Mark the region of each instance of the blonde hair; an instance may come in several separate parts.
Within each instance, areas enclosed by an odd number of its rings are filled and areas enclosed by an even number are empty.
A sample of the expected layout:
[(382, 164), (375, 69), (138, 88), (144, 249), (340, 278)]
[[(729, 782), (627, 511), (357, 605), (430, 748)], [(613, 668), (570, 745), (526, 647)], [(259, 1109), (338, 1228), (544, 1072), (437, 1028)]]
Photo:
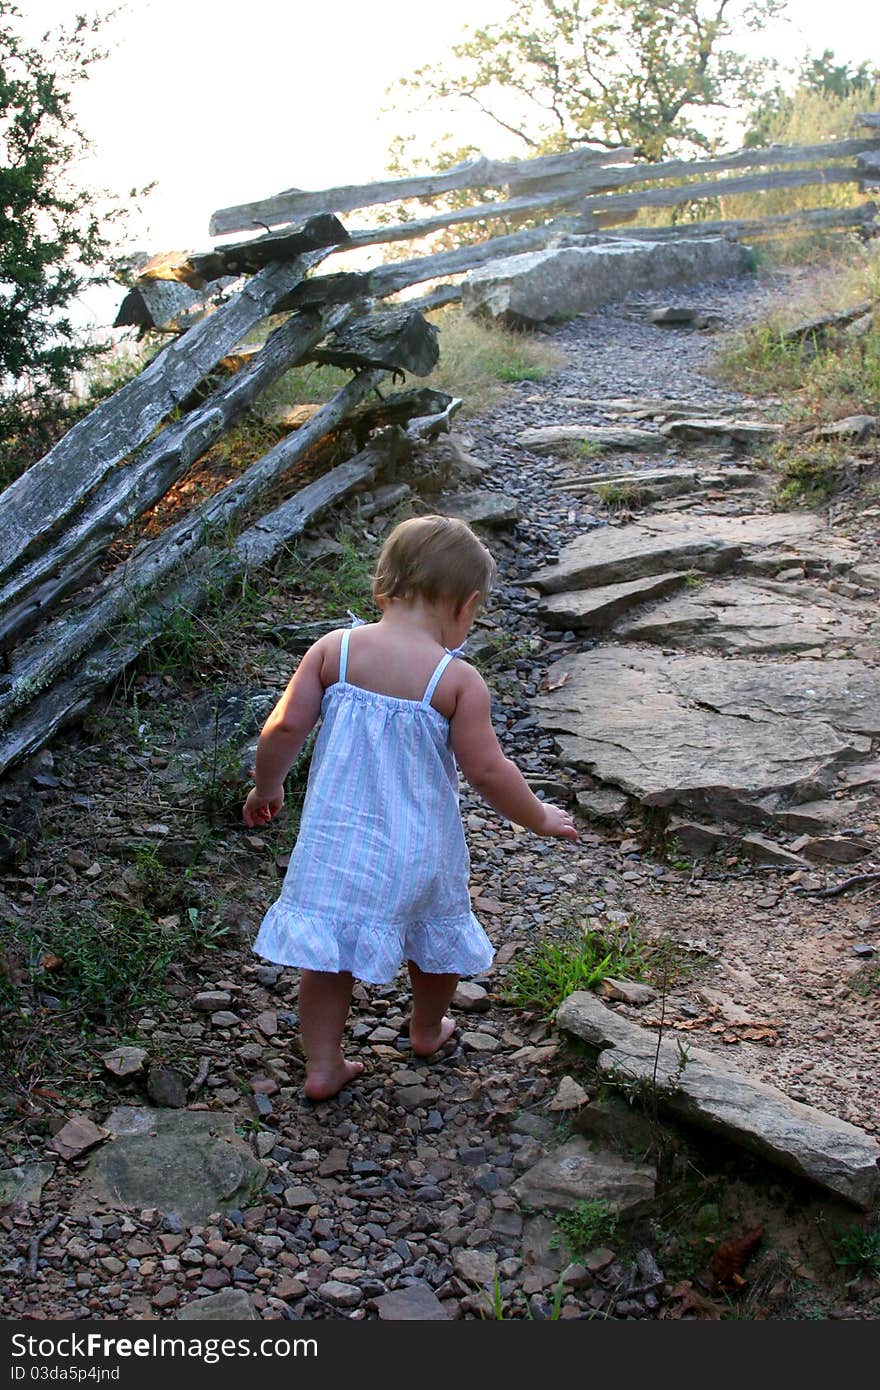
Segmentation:
[(474, 591), (478, 591), (482, 600), (486, 598), (496, 574), (496, 564), (491, 554), (464, 522), (448, 516), (429, 515), (407, 519), (395, 527), (382, 548), (373, 579), (374, 599), (411, 599), (420, 596), (429, 602), (450, 601), (457, 611)]

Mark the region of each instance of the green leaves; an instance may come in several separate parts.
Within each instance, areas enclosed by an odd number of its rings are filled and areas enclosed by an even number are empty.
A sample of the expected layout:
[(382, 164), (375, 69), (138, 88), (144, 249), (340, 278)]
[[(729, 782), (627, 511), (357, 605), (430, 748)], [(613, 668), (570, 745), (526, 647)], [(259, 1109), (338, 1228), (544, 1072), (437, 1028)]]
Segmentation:
[(632, 144), (643, 157), (660, 160), (676, 146), (711, 150), (716, 135), (709, 114), (754, 97), (774, 63), (770, 59), (750, 59), (735, 47), (735, 33), (761, 27), (784, 12), (787, 0), (598, 0), (591, 5), (575, 0), (516, 0), (506, 21), (472, 31), (453, 49), (449, 63), (426, 67), (401, 84), (419, 92), (422, 107), (445, 99), (461, 110), (463, 98), (534, 153), (570, 149), (585, 142), (610, 147)]
[(23, 392), (30, 395), (67, 389), (72, 375), (96, 349), (79, 341), (72, 322), (61, 313), (89, 284), (109, 281), (113, 222), (121, 216), (123, 208), (109, 200), (103, 208), (95, 191), (76, 188), (70, 170), (90, 145), (72, 113), (71, 91), (104, 55), (92, 41), (108, 17), (76, 18), (68, 28), (48, 33), (39, 47), (28, 45), (18, 31), (19, 10), (5, 0), (0, 0), (0, 398)]

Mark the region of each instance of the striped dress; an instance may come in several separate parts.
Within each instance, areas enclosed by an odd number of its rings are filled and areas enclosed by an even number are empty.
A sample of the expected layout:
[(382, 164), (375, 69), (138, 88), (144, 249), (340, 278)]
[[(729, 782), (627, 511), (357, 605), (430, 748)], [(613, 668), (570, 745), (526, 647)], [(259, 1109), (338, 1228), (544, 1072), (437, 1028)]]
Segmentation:
[(490, 942), (471, 909), (468, 887), (470, 862), (458, 805), (458, 772), (450, 744), (449, 720), (430, 704), (436, 685), (455, 653), (447, 651), (435, 669), (421, 700), (407, 700), (370, 691), (346, 682), (349, 630), (342, 635), (339, 680), (326, 689), (321, 706), (322, 721), (312, 758), (300, 829), (279, 898), (266, 913), (253, 948), (257, 955), (274, 962), (318, 971), (349, 972), (366, 983), (389, 983), (405, 958), (429, 973), (476, 974), (486, 969), (494, 956)]

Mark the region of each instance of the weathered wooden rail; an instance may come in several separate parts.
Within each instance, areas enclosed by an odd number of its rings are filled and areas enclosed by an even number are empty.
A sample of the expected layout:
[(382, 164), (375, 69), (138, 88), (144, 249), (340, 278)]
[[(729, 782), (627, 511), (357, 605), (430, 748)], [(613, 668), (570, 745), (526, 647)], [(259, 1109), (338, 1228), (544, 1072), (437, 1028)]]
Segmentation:
[[(437, 330), (423, 314), (461, 294), (453, 279), (492, 260), (524, 253), (626, 222), (641, 208), (674, 206), (727, 193), (841, 183), (872, 187), (880, 161), (880, 114), (862, 118), (867, 136), (817, 145), (741, 151), (712, 160), (634, 164), (631, 150), (581, 151), (518, 162), (471, 161), (439, 174), (312, 192), (293, 190), (213, 214), (212, 234), (264, 232), (196, 255), (159, 258), (145, 268), (134, 321), (144, 327), (152, 320), (150, 289), (173, 284), (187, 293), (165, 296), (175, 335), (142, 373), (97, 408), (0, 495), (0, 630), (7, 670), (0, 680), (0, 772), (34, 751), (156, 638), (177, 606), (197, 607), (206, 585), (231, 584), (246, 569), (269, 563), (309, 522), (367, 480), (410, 464), (416, 435), (447, 427), (458, 403), (437, 394), (404, 392), (357, 422), (358, 453), (260, 517), (276, 485), (390, 375), (428, 376), (438, 358)], [(353, 378), (304, 425), (285, 437), (233, 481), (150, 540), (132, 546), (124, 562), (106, 570), (107, 547), (126, 535), (290, 367), (310, 360), (349, 368)], [(501, 236), (365, 268), (317, 273), (322, 263), (342, 252), (426, 237), (441, 230), (499, 221), (517, 228)], [(693, 224), (693, 235), (767, 236), (791, 226), (870, 225), (877, 208), (868, 202), (857, 209), (817, 209), (771, 219)], [(346, 229), (338, 214), (413, 199), (429, 200), (452, 190), (473, 190), (475, 204), (385, 225)], [(421, 300), (383, 308), (381, 301), (418, 284), (433, 286)], [(270, 318), (279, 323), (263, 342), (241, 350), (242, 340)], [(682, 228), (654, 227), (637, 233), (654, 239), (682, 234)], [(210, 295), (222, 285), (225, 298), (215, 307)], [(430, 420), (412, 419), (427, 407)]]

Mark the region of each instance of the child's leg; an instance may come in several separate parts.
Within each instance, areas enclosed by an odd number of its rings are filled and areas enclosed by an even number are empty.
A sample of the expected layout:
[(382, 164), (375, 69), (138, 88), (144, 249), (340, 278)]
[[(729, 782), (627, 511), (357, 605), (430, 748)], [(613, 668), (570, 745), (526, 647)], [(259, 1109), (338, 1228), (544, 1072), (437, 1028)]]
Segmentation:
[(351, 1080), (363, 1070), (363, 1063), (346, 1061), (342, 1054), (342, 1036), (350, 1005), (353, 986), (353, 975), (347, 972), (331, 973), (302, 969), (299, 990), (299, 1007), (300, 1023), (307, 1064), (304, 1091), (308, 1098), (315, 1100), (327, 1099), (335, 1095)]
[(413, 1005), (410, 1023), (410, 1038), (414, 1054), (421, 1056), (427, 1056), (436, 1051), (449, 1039), (455, 1028), (453, 1019), (444, 1015), (459, 982), (459, 976), (450, 974), (433, 974), (424, 972), (412, 961), (407, 961), (413, 990)]

